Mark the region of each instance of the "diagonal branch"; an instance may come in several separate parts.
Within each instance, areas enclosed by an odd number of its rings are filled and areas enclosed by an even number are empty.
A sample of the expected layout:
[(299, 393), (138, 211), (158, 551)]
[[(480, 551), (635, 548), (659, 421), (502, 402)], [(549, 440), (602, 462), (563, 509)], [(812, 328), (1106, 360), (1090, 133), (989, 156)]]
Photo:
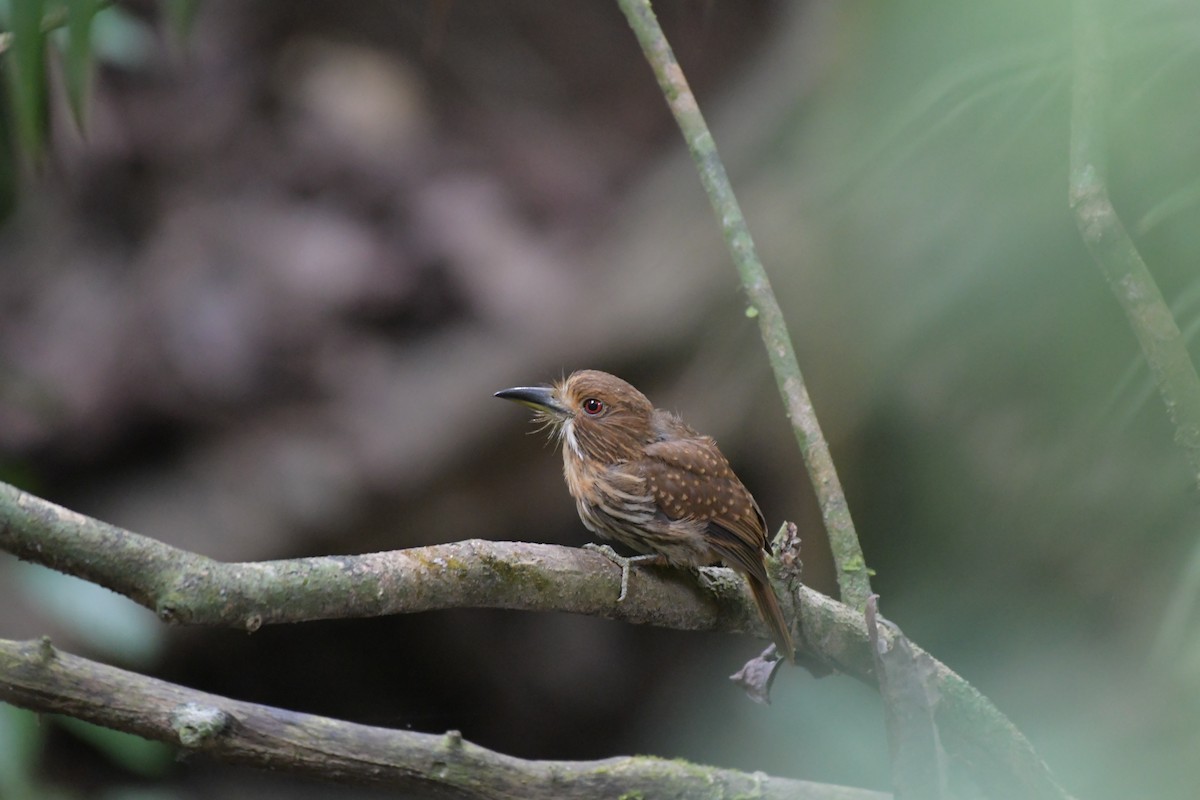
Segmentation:
[[(1174, 429), (1174, 441), (1188, 459), (1195, 484), (1200, 487), (1200, 380), (1181, 331), (1154, 278), (1115, 209), (1107, 189), (1107, 118), (1110, 66), (1102, 4), (1094, 0), (1075, 0), (1073, 7), (1074, 74), (1070, 139), (1069, 199), (1082, 240), (1123, 309), (1159, 391)], [(1172, 593), (1152, 651), (1153, 657), (1163, 662), (1177, 648), (1200, 591), (1200, 540), (1194, 546), (1181, 580)]]
[(618, 0), (655, 74), (669, 106), (683, 134), (718, 220), (759, 326), (784, 404), (820, 505), (835, 562), (842, 601), (861, 612), (871, 592), (865, 561), (829, 448), (815, 414), (782, 313), (713, 140), (695, 98), (653, 12), (649, 0)]
[(1074, 75), (1070, 138), (1069, 200), (1081, 237), (1124, 312), (1145, 357), (1175, 430), (1175, 441), (1191, 463), (1193, 481), (1200, 487), (1200, 381), (1178, 326), (1153, 277), (1124, 226), (1108, 194), (1106, 128), (1105, 119), (1108, 109), (1109, 59), (1106, 47), (1102, 4), (1094, 0), (1075, 0), (1073, 8), (1074, 28)]
[[(480, 607), (581, 613), (671, 628), (767, 634), (742, 580), (712, 580), (705, 589), (685, 574), (640, 569), (625, 601), (615, 603), (619, 569), (605, 555), (557, 546), (477, 540), (384, 553), (233, 564), (218, 562), (87, 517), (0, 483), (0, 547), (22, 558), (84, 578), (130, 597), (170, 622), (214, 624), (255, 629), (262, 624), (407, 613), (448, 608)], [(1055, 800), (1067, 798), (1028, 741), (990, 701), (945, 665), (930, 658), (930, 680), (940, 698), (936, 714), (947, 752), (969, 767), (975, 779), (995, 796)], [(795, 595), (807, 647), (822, 660), (868, 684), (875, 685), (872, 650), (863, 614), (801, 585)], [(0, 663), (0, 691), (12, 678)]]
[(0, 639), (0, 700), (39, 712), (60, 713), (201, 753), (220, 761), (285, 771), (331, 781), (389, 788), (422, 797), (461, 800), (495, 800), (555, 798), (589, 800), (596, 797), (641, 796), (684, 797), (733, 796), (809, 800), (886, 800), (889, 796), (878, 792), (742, 772), (644, 756), (613, 758), (590, 762), (522, 760), (473, 745), (454, 731), (437, 735), (379, 728), (219, 697), (102, 664), (55, 650), (47, 639), (22, 643)]

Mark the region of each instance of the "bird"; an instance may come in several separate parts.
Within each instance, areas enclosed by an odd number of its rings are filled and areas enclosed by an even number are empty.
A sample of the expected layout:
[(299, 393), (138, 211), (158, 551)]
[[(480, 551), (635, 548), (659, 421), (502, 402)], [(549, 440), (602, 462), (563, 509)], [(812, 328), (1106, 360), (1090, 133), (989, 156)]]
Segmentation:
[(565, 479), (583, 525), (593, 534), (636, 551), (639, 555), (624, 559), (607, 547), (600, 548), (622, 567), (622, 585), (618, 603), (626, 597), (631, 565), (645, 563), (694, 568), (722, 562), (744, 577), (780, 654), (794, 663), (795, 646), (792, 633), (768, 577), (765, 558), (770, 551), (765, 518), (754, 498), (732, 469), (713, 438), (700, 434), (672, 412), (655, 408), (643, 393), (624, 380), (603, 371), (580, 370), (551, 385), (514, 387), (496, 392), (494, 396), (527, 406), (535, 411), (535, 419), (561, 441)]

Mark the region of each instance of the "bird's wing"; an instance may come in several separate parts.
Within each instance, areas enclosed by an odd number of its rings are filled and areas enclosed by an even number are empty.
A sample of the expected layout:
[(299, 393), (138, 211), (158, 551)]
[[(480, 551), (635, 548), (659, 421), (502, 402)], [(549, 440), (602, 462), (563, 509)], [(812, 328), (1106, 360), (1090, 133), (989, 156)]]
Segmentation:
[(711, 437), (698, 436), (656, 442), (646, 447), (641, 469), (660, 512), (672, 520), (689, 518), (707, 523), (705, 536), (714, 553), (730, 566), (765, 580), (762, 551), (767, 544), (765, 520), (755, 500), (733, 472)]

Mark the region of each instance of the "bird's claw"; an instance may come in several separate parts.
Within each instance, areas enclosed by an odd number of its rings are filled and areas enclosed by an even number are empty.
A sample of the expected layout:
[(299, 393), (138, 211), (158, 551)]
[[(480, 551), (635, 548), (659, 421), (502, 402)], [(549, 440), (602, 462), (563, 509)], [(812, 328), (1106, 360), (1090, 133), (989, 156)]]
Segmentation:
[(620, 592), (616, 602), (622, 602), (628, 594), (630, 571), (634, 564), (646, 562), (657, 562), (661, 560), (660, 556), (653, 554), (639, 555), (630, 557), (620, 556), (610, 545), (595, 543), (588, 543), (583, 545), (583, 549), (591, 550), (600, 553), (612, 561), (621, 568), (621, 575)]
[(719, 567), (699, 567), (694, 570), (697, 582), (704, 589), (710, 591), (718, 591), (723, 584), (723, 573), (714, 573), (713, 570), (723, 569)]

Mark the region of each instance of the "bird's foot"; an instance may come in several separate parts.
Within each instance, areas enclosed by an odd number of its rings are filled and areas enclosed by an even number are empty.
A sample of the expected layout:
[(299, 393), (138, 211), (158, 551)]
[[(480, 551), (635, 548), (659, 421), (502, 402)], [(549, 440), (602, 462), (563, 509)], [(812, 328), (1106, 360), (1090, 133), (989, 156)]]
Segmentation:
[(621, 556), (610, 545), (595, 543), (588, 543), (583, 545), (583, 549), (593, 550), (607, 557), (622, 569), (620, 592), (616, 602), (621, 602), (627, 597), (630, 573), (632, 565), (648, 563), (657, 564), (663, 563), (662, 556), (655, 554), (646, 554), (629, 557)]
[(730, 574), (728, 568), (708, 566), (695, 567), (693, 571), (698, 584), (707, 591), (719, 593), (728, 583)]

